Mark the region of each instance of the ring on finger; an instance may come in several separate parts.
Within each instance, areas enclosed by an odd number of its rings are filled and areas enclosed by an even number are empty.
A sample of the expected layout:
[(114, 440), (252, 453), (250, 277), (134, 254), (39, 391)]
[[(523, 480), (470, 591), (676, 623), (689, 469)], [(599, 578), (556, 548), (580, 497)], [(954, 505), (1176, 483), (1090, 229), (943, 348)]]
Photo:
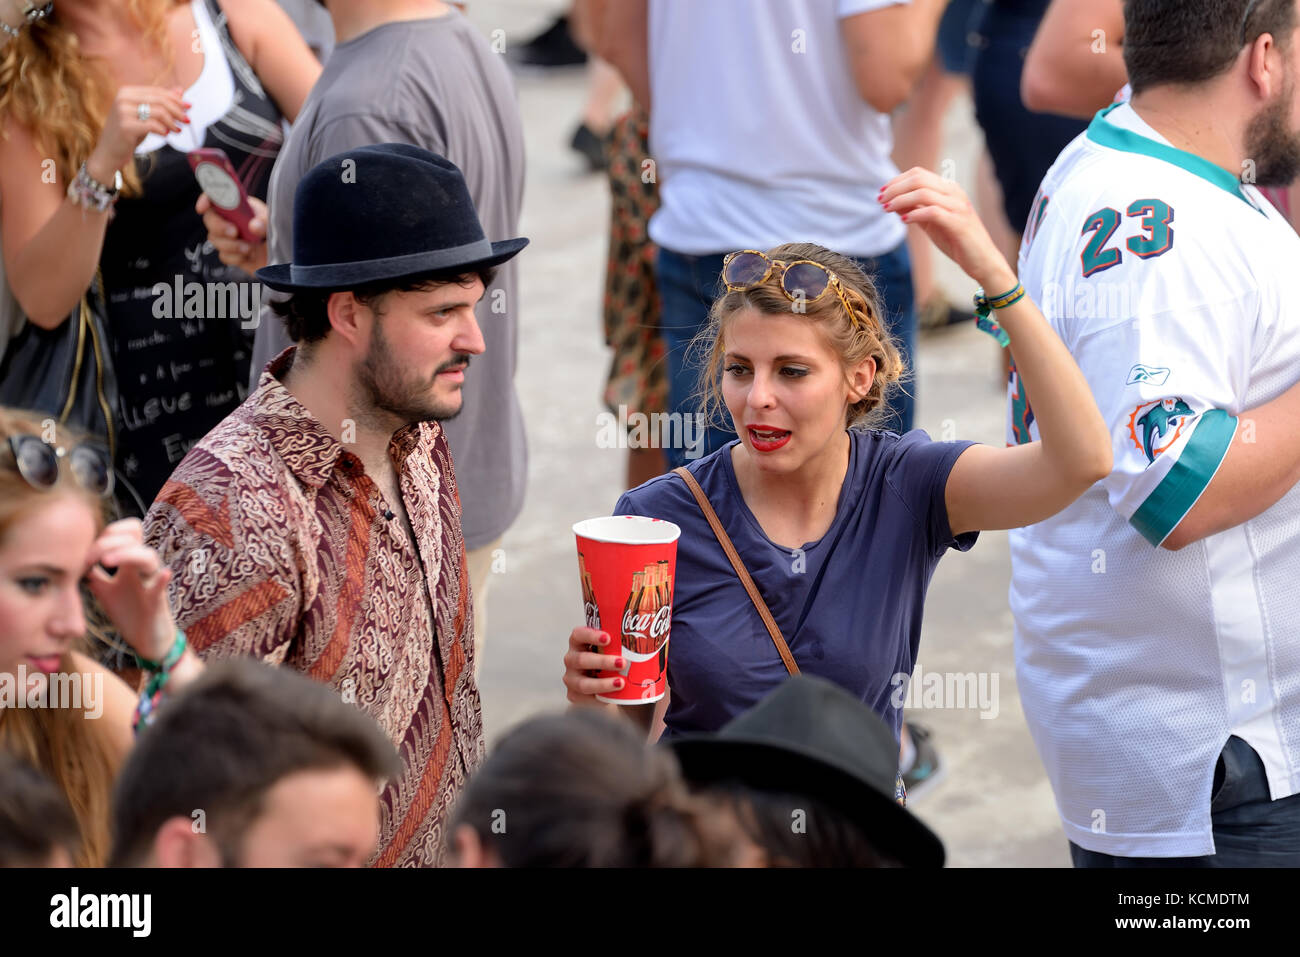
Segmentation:
[(147, 102), (141, 102), (137, 108), (137, 117), (140, 122), (148, 122), (151, 115), (151, 105)]

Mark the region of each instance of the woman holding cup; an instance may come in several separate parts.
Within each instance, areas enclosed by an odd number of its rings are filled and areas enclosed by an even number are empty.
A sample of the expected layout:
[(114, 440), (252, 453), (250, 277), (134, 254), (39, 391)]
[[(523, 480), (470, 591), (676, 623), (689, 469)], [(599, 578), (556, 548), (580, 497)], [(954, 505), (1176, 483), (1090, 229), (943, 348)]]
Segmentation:
[[(775, 630), (767, 626), (682, 475), (665, 474), (623, 495), (614, 513), (650, 516), (680, 525), (667, 678), (666, 735), (713, 731), (754, 704), (797, 668), (831, 679), (871, 706), (899, 736), (903, 708), (893, 706), (898, 675), (910, 676), (917, 656), (925, 591), (940, 557), (950, 548), (969, 550), (981, 529), (1004, 529), (1036, 523), (1062, 510), (1111, 471), (1111, 438), (1082, 374), (990, 238), (960, 187), (926, 170), (912, 168), (886, 185), (879, 198), (884, 208), (917, 225), (987, 293), (984, 327), (1012, 346), (1021, 395), (1029, 395), (1041, 440), (1000, 448), (864, 429), (906, 372), (880, 320), (881, 304), (871, 281), (851, 259), (810, 243), (790, 244), (767, 252), (743, 251), (729, 256), (705, 340), (704, 390), (714, 411), (725, 404), (740, 440), (688, 466), (769, 610)], [(595, 696), (620, 692), (619, 646), (609, 632), (577, 627), (570, 636), (564, 681), (573, 703), (599, 705)], [(655, 708), (640, 706), (624, 710), (650, 730)]]

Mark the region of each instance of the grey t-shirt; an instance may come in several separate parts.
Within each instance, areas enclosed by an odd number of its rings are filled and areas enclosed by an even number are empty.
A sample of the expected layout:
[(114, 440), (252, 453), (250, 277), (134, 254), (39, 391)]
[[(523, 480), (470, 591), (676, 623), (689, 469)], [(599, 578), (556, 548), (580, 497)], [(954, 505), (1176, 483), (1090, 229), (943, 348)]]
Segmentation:
[[(412, 143), (447, 157), (461, 169), (489, 240), (517, 237), (525, 170), (523, 131), (513, 84), (504, 60), (470, 22), (455, 10), (438, 18), (385, 24), (335, 47), (278, 157), (270, 185), (269, 262), (291, 262), (294, 194), (301, 178), (315, 165), (333, 155), (363, 145), (386, 142)], [(472, 360), (463, 389), (463, 411), (446, 425), (463, 507), (462, 521), (467, 549), (489, 545), (511, 525), (522, 509), (527, 469), (527, 451), (522, 416), (513, 383), (517, 356), (517, 259), (498, 268), (497, 277), (476, 310), (487, 351)], [(281, 320), (265, 307), (256, 334), (251, 380), (254, 386), (265, 364), (291, 343)], [(266, 289), (264, 303), (278, 295)]]

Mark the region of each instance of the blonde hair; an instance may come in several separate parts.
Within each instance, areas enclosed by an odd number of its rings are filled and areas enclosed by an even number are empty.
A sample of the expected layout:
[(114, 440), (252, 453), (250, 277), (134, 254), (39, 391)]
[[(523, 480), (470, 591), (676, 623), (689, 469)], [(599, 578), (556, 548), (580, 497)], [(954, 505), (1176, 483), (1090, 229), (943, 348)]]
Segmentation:
[(870, 277), (850, 258), (813, 243), (788, 243), (767, 251), (768, 258), (788, 262), (806, 259), (824, 266), (837, 276), (855, 310), (850, 314), (832, 288), (816, 302), (804, 304), (799, 314), (781, 289), (779, 276), (775, 274), (749, 291), (725, 291), (712, 305), (707, 326), (689, 348), (707, 356), (702, 372), (701, 389), (709, 422), (731, 429), (721, 389), (726, 328), (737, 313), (750, 307), (765, 315), (801, 314), (815, 325), (839, 360), (847, 381), (849, 372), (869, 357), (875, 361), (875, 375), (866, 395), (846, 408), (846, 427), (867, 426), (884, 417), (889, 392), (906, 379), (907, 371), (898, 346), (882, 324), (883, 303)]
[[(20, 756), (49, 777), (68, 800), (81, 832), (81, 847), (75, 862), (80, 866), (104, 866), (108, 857), (111, 790), (117, 767), (106, 735), (98, 731), (99, 722), (87, 720), (84, 710), (65, 708), (9, 708), (0, 708), (0, 747)], [(15, 523), (58, 495), (80, 498), (95, 512), (97, 528), (103, 525), (104, 514), (98, 497), (75, 482), (65, 456), (59, 459), (59, 481), (50, 491), (32, 487), (19, 473), (6, 440), (16, 434), (41, 435), (41, 421), (28, 414), (0, 407), (0, 497), (0, 547)], [(59, 670), (67, 674), (79, 670), (69, 653), (60, 657)], [(75, 444), (78, 437), (67, 431), (59, 436), (61, 446)]]
[[(7, 140), (10, 122), (30, 130), (40, 154), (53, 158), (60, 183), (69, 183), (93, 151), (104, 128), (108, 111), (118, 90), (112, 77), (102, 60), (83, 56), (77, 36), (60, 20), (57, 5), (50, 16), (26, 26), (0, 50), (0, 130)], [(164, 53), (168, 71), (175, 60), (167, 39), (167, 12), (183, 0), (122, 0), (131, 18), (148, 41)], [(140, 177), (133, 164), (122, 170), (125, 196), (140, 195)]]

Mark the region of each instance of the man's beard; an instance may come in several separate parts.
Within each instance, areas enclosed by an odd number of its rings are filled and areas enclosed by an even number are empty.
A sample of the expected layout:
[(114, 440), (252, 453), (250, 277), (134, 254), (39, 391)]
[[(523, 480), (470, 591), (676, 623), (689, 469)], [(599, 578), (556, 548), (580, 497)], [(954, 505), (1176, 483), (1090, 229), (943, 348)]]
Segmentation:
[(1300, 134), (1288, 128), (1287, 124), (1292, 111), (1294, 96), (1293, 81), (1289, 76), (1285, 88), (1274, 104), (1264, 107), (1251, 121), (1245, 133), (1246, 157), (1255, 163), (1254, 185), (1265, 187), (1285, 187), (1291, 185), (1300, 175)]
[(424, 381), (411, 376), (404, 376), (404, 370), (393, 354), (382, 332), (382, 323), (376, 320), (369, 349), (357, 370), (358, 382), (368, 403), (374, 410), (388, 413), (409, 424), (424, 421), (444, 421), (454, 418), (463, 409), (463, 396), (459, 403), (439, 402), (428, 396), (439, 372), (454, 368), (469, 366), (470, 355), (460, 354), (439, 366), (432, 381)]

